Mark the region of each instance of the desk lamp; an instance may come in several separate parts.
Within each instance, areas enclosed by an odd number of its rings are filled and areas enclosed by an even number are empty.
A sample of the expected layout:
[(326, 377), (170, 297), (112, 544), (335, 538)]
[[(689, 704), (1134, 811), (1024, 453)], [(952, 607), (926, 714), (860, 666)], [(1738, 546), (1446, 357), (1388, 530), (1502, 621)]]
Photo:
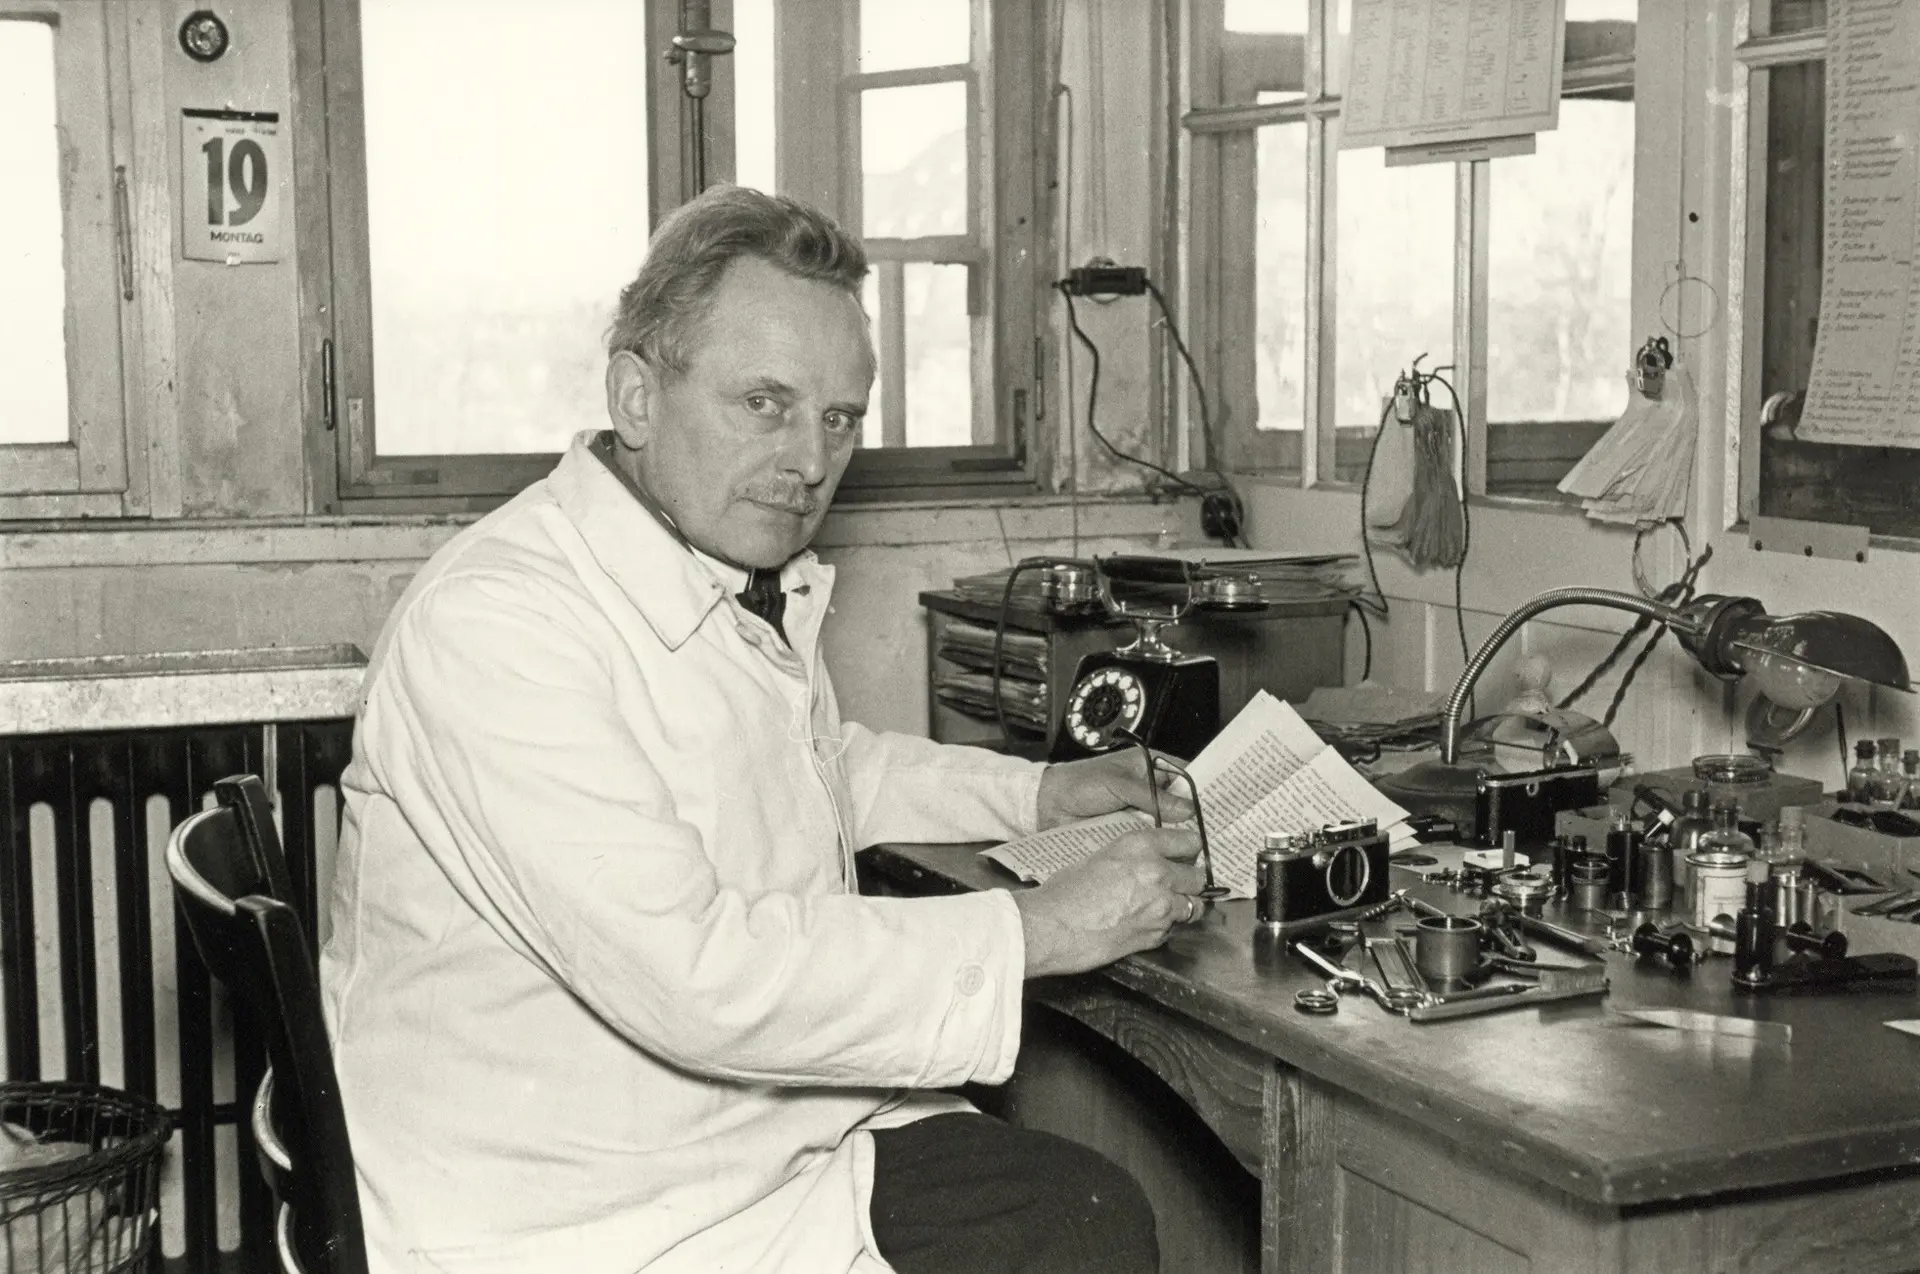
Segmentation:
[(1773, 617), (1753, 598), (1704, 595), (1678, 607), (1615, 590), (1576, 586), (1551, 590), (1534, 597), (1506, 617), (1467, 663), (1445, 703), (1441, 757), (1380, 780), (1377, 786), (1400, 804), (1433, 812), (1472, 816), (1478, 769), (1458, 762), (1461, 715), (1475, 684), (1500, 649), (1527, 622), (1546, 611), (1566, 606), (1593, 606), (1621, 610), (1653, 620), (1672, 630), (1683, 648), (1711, 674), (1728, 683), (1747, 676), (1768, 700), (1799, 715), (1797, 726), (1802, 728), (1816, 709), (1835, 696), (1843, 680), (1857, 680), (1911, 692), (1907, 666), (1898, 644), (1879, 626), (1853, 615), (1825, 610)]

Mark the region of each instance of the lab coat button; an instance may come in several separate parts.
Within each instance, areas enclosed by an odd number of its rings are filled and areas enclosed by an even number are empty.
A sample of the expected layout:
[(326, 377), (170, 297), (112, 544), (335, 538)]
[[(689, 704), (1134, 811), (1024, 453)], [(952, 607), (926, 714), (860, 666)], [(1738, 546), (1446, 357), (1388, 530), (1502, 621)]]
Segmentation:
[(958, 988), (962, 995), (971, 996), (977, 994), (985, 984), (985, 975), (981, 966), (969, 964), (962, 969), (957, 980)]

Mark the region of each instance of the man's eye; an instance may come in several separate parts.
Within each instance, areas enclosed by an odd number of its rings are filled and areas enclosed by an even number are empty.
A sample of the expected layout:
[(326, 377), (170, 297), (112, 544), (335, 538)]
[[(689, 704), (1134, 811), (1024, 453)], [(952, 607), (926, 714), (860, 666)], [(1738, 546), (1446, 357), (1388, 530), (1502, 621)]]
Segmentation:
[(767, 415), (776, 414), (781, 410), (779, 402), (768, 394), (749, 394), (744, 401), (750, 410), (756, 414)]
[(833, 411), (826, 414), (825, 422), (829, 430), (838, 433), (851, 433), (858, 430), (860, 423), (858, 418), (847, 412)]

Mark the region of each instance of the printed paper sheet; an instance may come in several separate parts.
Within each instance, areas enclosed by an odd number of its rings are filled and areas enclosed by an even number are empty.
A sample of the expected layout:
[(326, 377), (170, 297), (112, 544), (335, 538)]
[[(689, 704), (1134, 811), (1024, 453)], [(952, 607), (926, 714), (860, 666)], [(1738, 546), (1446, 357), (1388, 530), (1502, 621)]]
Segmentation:
[[(1339, 821), (1372, 819), (1391, 835), (1397, 849), (1412, 839), (1404, 824), (1406, 812), (1378, 792), (1288, 705), (1262, 690), (1188, 766), (1204, 812), (1216, 880), (1237, 897), (1253, 896), (1256, 857), (1269, 832), (1297, 834)], [(1025, 880), (1042, 881), (1151, 821), (1145, 814), (1122, 812), (1045, 831), (983, 852)]]
[(1830, 0), (1828, 27), (1824, 261), (1818, 332), (1807, 400), (1795, 435), (1804, 441), (1920, 448), (1920, 278), (1915, 261), (1920, 218), (1920, 6), (1905, 0)]

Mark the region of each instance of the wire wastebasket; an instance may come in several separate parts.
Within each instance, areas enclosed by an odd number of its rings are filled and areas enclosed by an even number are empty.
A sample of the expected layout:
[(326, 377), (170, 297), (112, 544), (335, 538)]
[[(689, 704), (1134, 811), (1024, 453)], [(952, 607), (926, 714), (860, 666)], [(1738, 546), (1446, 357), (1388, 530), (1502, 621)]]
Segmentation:
[(143, 1268), (155, 1241), (161, 1162), (172, 1127), (168, 1112), (147, 1098), (98, 1085), (63, 1082), (0, 1082), (0, 1274), (111, 1274)]

